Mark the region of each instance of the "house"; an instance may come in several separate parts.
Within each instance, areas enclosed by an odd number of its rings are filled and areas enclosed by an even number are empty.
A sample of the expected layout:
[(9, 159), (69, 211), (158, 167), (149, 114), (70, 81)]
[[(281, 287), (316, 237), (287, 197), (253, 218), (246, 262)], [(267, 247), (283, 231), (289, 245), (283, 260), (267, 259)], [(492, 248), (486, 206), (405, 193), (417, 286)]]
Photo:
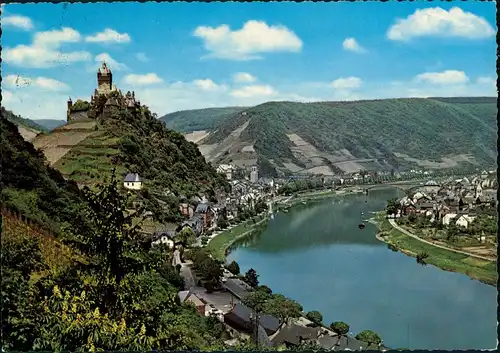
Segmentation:
[(215, 215), (215, 214), (208, 202), (202, 202), (197, 205), (197, 206), (195, 210), (195, 214), (200, 215), (203, 221), (203, 230), (206, 230), (212, 227), (212, 223), (214, 219)]
[(181, 202), (179, 206), (179, 209), (181, 213), (184, 217), (189, 218), (193, 217), (195, 208), (193, 208), (195, 207), (186, 201), (183, 202)]
[(464, 215), (460, 215), (456, 221), (455, 225), (460, 226), (466, 228), (473, 222), (476, 217), (474, 216), (467, 215), (463, 214)]
[(233, 278), (229, 278), (224, 284), (225, 289), (240, 300), (244, 298), (249, 292), (253, 290), (248, 284), (243, 281), (239, 279)]
[(225, 175), (227, 180), (232, 180), (234, 170), (234, 166), (232, 165), (222, 164), (217, 167), (217, 172)]
[(369, 345), (366, 343), (358, 340), (353, 337), (347, 336), (337, 336), (324, 336), (319, 338), (318, 341), (319, 345), (326, 350), (341, 351), (349, 350), (347, 351), (375, 350), (380, 350), (376, 345)]
[(152, 246), (158, 245), (160, 244), (164, 244), (170, 248), (174, 248), (174, 240), (176, 233), (173, 231), (158, 231), (153, 233), (152, 240)]
[(410, 204), (408, 205), (406, 205), (402, 206), (403, 215), (417, 214), (416, 213), (417, 209), (416, 208), (414, 205)]
[(140, 190), (142, 187), (142, 183), (138, 173), (128, 173), (125, 177), (123, 183), (124, 187), (130, 190)]
[(194, 305), (199, 313), (204, 316), (207, 314), (205, 314), (206, 308), (206, 304), (199, 298), (193, 293), (192, 294), (189, 290), (187, 291), (180, 291), (178, 294), (181, 304), (188, 303), (190, 303)]
[(177, 232), (180, 232), (183, 228), (188, 227), (190, 227), (193, 231), (197, 237), (200, 236), (203, 231), (203, 220), (201, 216), (202, 215), (196, 214), (194, 216), (187, 220), (181, 223), (177, 229)]
[(315, 342), (319, 338), (321, 334), (321, 329), (317, 328), (301, 326), (294, 324), (290, 324), (285, 326), (270, 338), (274, 347), (284, 345), (289, 349), (299, 346), (301, 343), (309, 341)]
[[(255, 316), (256, 314), (253, 310), (242, 304), (238, 303), (233, 306), (230, 312), (224, 315), (224, 322), (234, 329), (247, 333), (251, 333), (254, 331), (255, 323)], [(275, 317), (270, 315), (264, 314), (258, 314), (258, 321), (259, 325), (263, 328), (268, 336), (273, 334), (278, 330), (280, 325), (279, 320)]]

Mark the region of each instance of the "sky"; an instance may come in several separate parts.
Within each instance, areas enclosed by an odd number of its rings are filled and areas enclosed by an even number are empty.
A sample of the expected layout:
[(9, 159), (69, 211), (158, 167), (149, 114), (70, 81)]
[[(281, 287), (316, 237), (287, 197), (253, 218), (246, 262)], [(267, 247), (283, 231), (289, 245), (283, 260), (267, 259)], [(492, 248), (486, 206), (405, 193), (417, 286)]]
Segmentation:
[(229, 106), (249, 106), (271, 101), (285, 100), (302, 102), (436, 96), (496, 96), (496, 11), (494, 2), (435, 2), (422, 2), (254, 3), (155, 3), (135, 3), (10, 4), (2, 6), (2, 105), (25, 118), (35, 119), (65, 119), (67, 98), (89, 100), (97, 85), (96, 70), (104, 60), (113, 71), (113, 82), (124, 92), (134, 89), (137, 98), (159, 116), (179, 110)]

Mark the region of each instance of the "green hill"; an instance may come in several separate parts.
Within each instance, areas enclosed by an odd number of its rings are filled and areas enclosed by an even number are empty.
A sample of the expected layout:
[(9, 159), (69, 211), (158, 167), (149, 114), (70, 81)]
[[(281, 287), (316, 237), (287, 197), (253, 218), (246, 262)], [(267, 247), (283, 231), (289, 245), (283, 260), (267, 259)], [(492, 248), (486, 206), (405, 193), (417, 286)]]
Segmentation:
[(55, 129), (66, 124), (66, 122), (65, 120), (45, 119), (37, 119), (36, 122), (39, 125), (50, 131)]
[(32, 120), (23, 118), (6, 109), (3, 107), (1, 107), (1, 113), (2, 117), (15, 124), (17, 127), (21, 135), (24, 139), (28, 141), (32, 141), (39, 133), (44, 132), (48, 132), (49, 130), (43, 126), (37, 123)]
[(497, 115), (496, 98), (421, 98), (339, 102), (298, 103), (290, 102), (270, 102), (234, 113), (230, 116), (219, 119), (217, 125), (212, 128), (210, 134), (198, 143), (200, 149), (209, 160), (215, 163), (230, 162), (241, 165), (259, 163), (262, 174), (273, 174), (277, 171), (332, 174), (338, 172), (355, 172), (361, 169), (372, 170), (404, 169), (413, 167), (432, 168), (448, 168), (460, 165), (493, 165), (496, 161)]
[(2, 174), (0, 179), (1, 203), (9, 208), (18, 212), (29, 218), (54, 230), (58, 229), (60, 225), (74, 219), (76, 210), (79, 204), (79, 193), (77, 185), (73, 182), (65, 180), (58, 171), (48, 166), (44, 154), (35, 149), (32, 144), (24, 140), (15, 124), (6, 119), (2, 118), (0, 122), (0, 159)]
[[(0, 222), (2, 244), (0, 248), (2, 262), (1, 351), (108, 351), (197, 350), (212, 351), (225, 350), (224, 340), (230, 338), (223, 325), (215, 319), (203, 316), (192, 306), (182, 304), (176, 294), (183, 289), (183, 282), (166, 249), (152, 248), (150, 239), (143, 237), (124, 214), (127, 198), (120, 190), (120, 183), (109, 183), (95, 192), (80, 192), (75, 183), (65, 180), (58, 171), (49, 166), (43, 154), (22, 138), (15, 124), (2, 117), (0, 121), (0, 183), (2, 212)], [(184, 151), (196, 150), (195, 146), (182, 147), (184, 139), (175, 133), (169, 137)], [(142, 131), (161, 134), (169, 134), (160, 122), (154, 121), (155, 131), (145, 127)]]
[(117, 106), (106, 119), (80, 119), (58, 128), (48, 134), (39, 136), (34, 142), (35, 146), (43, 150), (47, 158), (66, 178), (74, 180), (80, 185), (92, 186), (111, 176), (112, 170), (116, 169), (120, 178), (130, 172), (138, 173), (143, 180), (144, 187), (137, 195), (138, 200), (145, 201), (148, 209), (152, 211), (159, 221), (175, 220), (179, 216), (177, 196), (183, 195), (189, 197), (202, 194), (213, 199), (217, 190), (226, 190), (229, 186), (223, 176), (217, 173), (213, 167), (207, 163), (195, 144), (187, 141), (182, 134), (169, 129), (144, 106), (134, 113), (125, 108)]
[(212, 130), (218, 125), (220, 121), (246, 108), (242, 107), (227, 107), (225, 108), (211, 108), (181, 111), (180, 111), (164, 115), (160, 120), (166, 123), (167, 127), (174, 130), (182, 132), (190, 132), (204, 130)]

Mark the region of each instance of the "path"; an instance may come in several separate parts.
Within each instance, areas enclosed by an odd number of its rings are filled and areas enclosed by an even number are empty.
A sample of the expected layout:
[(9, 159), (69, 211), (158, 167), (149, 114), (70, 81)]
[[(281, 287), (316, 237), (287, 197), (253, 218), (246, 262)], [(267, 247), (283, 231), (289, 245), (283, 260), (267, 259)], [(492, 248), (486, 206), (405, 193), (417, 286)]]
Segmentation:
[(489, 258), (463, 251), (436, 244), (432, 242), (423, 239), (409, 232), (398, 225), (397, 224), (394, 219), (389, 219), (390, 224), (396, 229), (401, 232), (415, 239), (433, 246), (446, 250), (457, 253), (463, 254), (472, 257), (488, 261), (496, 261), (496, 259)]
[(188, 290), (196, 285), (190, 266), (186, 263), (182, 263), (180, 257), (180, 252), (176, 249), (173, 254), (174, 256), (172, 262), (174, 268), (177, 264), (181, 264), (180, 274), (183, 279), (184, 279), (185, 285), (185, 289)]

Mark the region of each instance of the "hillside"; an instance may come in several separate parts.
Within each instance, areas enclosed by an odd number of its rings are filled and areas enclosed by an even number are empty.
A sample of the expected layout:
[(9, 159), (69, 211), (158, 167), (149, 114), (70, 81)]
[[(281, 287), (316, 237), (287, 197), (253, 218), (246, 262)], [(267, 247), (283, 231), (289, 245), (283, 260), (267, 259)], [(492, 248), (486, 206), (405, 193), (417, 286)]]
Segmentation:
[[(187, 141), (181, 134), (166, 128), (164, 124), (156, 119), (144, 105), (139, 111), (133, 112), (121, 107), (114, 107), (110, 116), (105, 119), (80, 119), (57, 128), (48, 134), (41, 135), (35, 139), (34, 145), (42, 150), (51, 164), (65, 176), (82, 185), (94, 185), (110, 175), (115, 168), (120, 178), (128, 172), (137, 172), (145, 182), (145, 188), (139, 194), (140, 198), (149, 200), (148, 206), (156, 215), (162, 208), (158, 202), (166, 204), (170, 210), (162, 215), (172, 218), (177, 212), (178, 199), (175, 195), (182, 195), (190, 197), (200, 193), (213, 198), (216, 190), (227, 189), (228, 185), (225, 179), (215, 171), (213, 167), (207, 163), (195, 144)], [(160, 219), (167, 220), (163, 216), (157, 215)]]
[(208, 132), (197, 143), (208, 160), (215, 163), (230, 162), (243, 166), (258, 163), (262, 174), (299, 172), (331, 174), (339, 172), (355, 172), (361, 170), (400, 170), (419, 166), (425, 168), (448, 168), (460, 165), (493, 165), (496, 161), (497, 115), (496, 98), (431, 98), (394, 99), (347, 102), (324, 102), (312, 103), (270, 102), (238, 112), (224, 118), (218, 118), (219, 123)]
[(32, 144), (24, 140), (15, 124), (5, 119), (0, 119), (0, 168), (3, 174), (0, 180), (1, 204), (53, 230), (57, 230), (61, 225), (74, 219), (78, 207), (80, 203), (80, 194), (77, 186), (74, 182), (66, 181), (58, 171), (48, 166), (44, 155), (35, 149)]
[(245, 107), (228, 107), (224, 108), (211, 108), (181, 111), (168, 114), (160, 118), (161, 121), (165, 122), (168, 128), (186, 133), (195, 131), (212, 130), (224, 119), (245, 109)]
[(32, 120), (23, 118), (14, 114), (14, 113), (8, 110), (1, 106), (1, 111), (2, 117), (8, 120), (16, 125), (22, 137), (27, 141), (31, 141), (41, 132), (48, 132), (48, 129)]
[(3, 352), (14, 351), (112, 351), (193, 350), (200, 349), (208, 351), (224, 350), (224, 341), (229, 337), (223, 326), (216, 320), (200, 315), (195, 308), (180, 304), (177, 294), (183, 287), (183, 281), (166, 252), (152, 248), (150, 240), (142, 236), (123, 213), (128, 197), (119, 191), (121, 183), (108, 183), (94, 192), (80, 192), (74, 183), (65, 181), (58, 171), (48, 166), (43, 154), (22, 138), (15, 124), (2, 118), (0, 122), (1, 218), (2, 299), (0, 328), (2, 333), (1, 348)]

